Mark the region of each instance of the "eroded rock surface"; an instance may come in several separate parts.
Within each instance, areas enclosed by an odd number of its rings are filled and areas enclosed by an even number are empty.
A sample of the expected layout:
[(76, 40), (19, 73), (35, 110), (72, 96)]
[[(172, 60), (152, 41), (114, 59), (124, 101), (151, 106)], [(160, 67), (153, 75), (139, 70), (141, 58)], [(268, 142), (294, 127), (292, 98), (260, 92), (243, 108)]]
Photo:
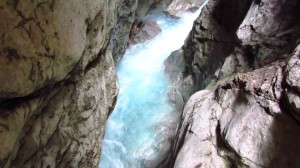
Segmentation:
[(288, 167), (298, 167), (300, 163), (297, 157), (299, 155), (300, 143), (300, 137), (299, 135), (300, 127), (294, 118), (290, 116), (289, 110), (280, 107), (282, 90), (281, 84), (283, 79), (282, 68), (278, 65), (272, 65), (247, 73), (237, 75), (231, 80), (221, 84), (214, 91), (208, 90), (199, 91), (191, 97), (185, 107), (183, 115), (183, 122), (179, 132), (180, 134), (179, 138), (183, 144), (176, 159), (175, 167), (180, 167), (184, 168), (191, 167)]
[[(172, 76), (177, 75), (177, 77), (171, 77), (177, 79), (181, 78), (181, 80), (173, 81), (174, 86), (171, 91), (175, 93), (171, 96), (177, 99), (182, 99), (185, 103), (191, 95), (193, 93), (200, 89), (205, 88), (214, 77), (215, 72), (222, 64), (225, 59), (234, 49), (234, 47), (237, 42), (235, 33), (238, 27), (246, 13), (251, 1), (241, 1), (233, 0), (228, 2), (212, 0), (207, 3), (207, 5), (203, 8), (201, 13), (194, 23), (194, 28), (188, 36), (184, 45), (180, 50), (172, 54), (173, 60), (183, 60), (183, 66), (180, 71), (173, 74)], [(166, 66), (167, 72), (177, 71), (172, 68), (177, 68), (177, 66), (173, 66), (172, 60), (167, 60)], [(227, 17), (234, 16), (236, 17), (228, 21)], [(221, 8), (227, 10), (218, 10)]]
[(101, 0), (93, 1), (72, 0), (68, 1), (15, 1), (5, 0), (0, 2), (0, 34), (1, 38), (0, 53), (0, 136), (0, 167), (94, 167), (98, 166), (102, 138), (106, 119), (108, 114), (112, 109), (116, 100), (117, 89), (115, 68), (109, 45), (110, 36), (118, 16), (118, 11), (123, 1), (105, 1)]
[(123, 1), (123, 5), (120, 7), (119, 16), (114, 28), (110, 43), (111, 43), (111, 46), (112, 54), (116, 65), (119, 62), (126, 50), (128, 46), (129, 35), (131, 31), (133, 25), (136, 19), (136, 16), (135, 18), (138, 2), (138, 0), (125, 0), (127, 1)]
[(169, 94), (171, 101), (175, 103), (180, 111), (184, 107), (181, 121), (173, 147), (173, 156), (169, 156), (169, 166), (181, 168), (212, 167), (299, 167), (300, 163), (297, 157), (300, 153), (300, 123), (299, 60), (299, 21), (300, 1), (295, 0), (289, 1), (270, 0), (260, 1), (210, 0), (201, 13), (183, 47), (179, 50), (172, 53), (165, 63), (167, 72), (173, 84)]
[(104, 0), (69, 0), (65, 1), (53, 0), (28, 0), (20, 1), (2, 0), (0, 4), (0, 127), (0, 167), (98, 167), (101, 143), (107, 116), (113, 109), (116, 102), (116, 96), (118, 89), (114, 66), (120, 59), (127, 47), (129, 36), (133, 26), (141, 22), (150, 8), (157, 5), (170, 3), (169, 0), (162, 1), (154, 0), (150, 1), (138, 0), (118, 0), (114, 1)]

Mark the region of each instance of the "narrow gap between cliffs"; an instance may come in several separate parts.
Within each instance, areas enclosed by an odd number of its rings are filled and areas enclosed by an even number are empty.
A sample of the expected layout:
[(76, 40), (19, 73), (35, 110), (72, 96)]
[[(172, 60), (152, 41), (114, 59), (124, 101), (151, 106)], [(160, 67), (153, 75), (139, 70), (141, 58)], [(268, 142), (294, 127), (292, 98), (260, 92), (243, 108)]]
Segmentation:
[(169, 102), (168, 97), (170, 82), (168, 78), (164, 73), (163, 66), (165, 59), (174, 51), (180, 48), (183, 44), (193, 25), (193, 21), (199, 16), (201, 9), (194, 13), (184, 13), (180, 16), (180, 20), (162, 13), (153, 14), (148, 18), (156, 20), (162, 31), (158, 36), (144, 43), (135, 45), (129, 48), (117, 66), (120, 89), (117, 103), (114, 110), (108, 119), (105, 132), (102, 148), (101, 158), (99, 168), (131, 168), (158, 167), (166, 157), (168, 153), (178, 125), (180, 116)]

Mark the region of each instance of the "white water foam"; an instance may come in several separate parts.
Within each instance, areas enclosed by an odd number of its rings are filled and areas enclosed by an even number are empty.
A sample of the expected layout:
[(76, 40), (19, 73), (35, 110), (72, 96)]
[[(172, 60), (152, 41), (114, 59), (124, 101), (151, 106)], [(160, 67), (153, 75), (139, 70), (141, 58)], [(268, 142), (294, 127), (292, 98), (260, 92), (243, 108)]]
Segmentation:
[(169, 82), (163, 71), (163, 62), (172, 52), (180, 48), (184, 43), (184, 41), (191, 29), (194, 21), (200, 13), (201, 9), (194, 13), (184, 13), (179, 20), (171, 19), (164, 16), (158, 16), (157, 21), (163, 32), (153, 39), (142, 44), (138, 44), (127, 50), (125, 54), (117, 67), (117, 71), (119, 79), (120, 89), (116, 106), (113, 112), (107, 122), (100, 163), (99, 167), (104, 168), (135, 168), (152, 167), (148, 163), (152, 160), (160, 160), (159, 155), (167, 148), (169, 144), (164, 144), (165, 140), (164, 138), (169, 129), (166, 123), (174, 122), (174, 118), (179, 117), (172, 113), (173, 111), (168, 101), (167, 95)]

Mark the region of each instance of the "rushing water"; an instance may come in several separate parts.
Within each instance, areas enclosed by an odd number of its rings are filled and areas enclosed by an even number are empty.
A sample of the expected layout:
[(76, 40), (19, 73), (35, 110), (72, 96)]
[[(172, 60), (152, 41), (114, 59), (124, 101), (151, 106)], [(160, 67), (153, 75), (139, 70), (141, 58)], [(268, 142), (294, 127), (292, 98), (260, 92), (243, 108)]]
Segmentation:
[(127, 50), (117, 67), (117, 71), (119, 79), (120, 89), (116, 106), (113, 112), (107, 122), (100, 163), (100, 168), (135, 168), (152, 167), (161, 160), (166, 153), (170, 145), (168, 138), (174, 135), (174, 123), (178, 117), (178, 114), (173, 114), (172, 106), (168, 102), (167, 94), (169, 83), (168, 79), (163, 72), (163, 62), (169, 56), (171, 52), (179, 48), (183, 45), (184, 41), (192, 27), (193, 22), (199, 14), (200, 10), (195, 13), (184, 13), (179, 20), (161, 15), (155, 17), (163, 32), (155, 38), (142, 44), (138, 44)]

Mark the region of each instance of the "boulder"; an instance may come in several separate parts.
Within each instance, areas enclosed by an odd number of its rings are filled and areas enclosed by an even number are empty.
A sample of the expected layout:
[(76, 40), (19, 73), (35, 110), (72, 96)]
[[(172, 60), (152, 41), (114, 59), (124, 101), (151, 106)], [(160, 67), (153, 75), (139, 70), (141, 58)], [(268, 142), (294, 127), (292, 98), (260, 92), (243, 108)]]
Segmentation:
[(161, 29), (157, 23), (156, 21), (151, 19), (152, 20), (148, 20), (145, 24), (143, 24), (139, 27), (135, 27), (132, 31), (132, 35), (128, 42), (129, 46), (129, 47), (134, 45), (136, 44), (143, 43), (153, 38), (159, 34), (160, 34), (162, 30)]

